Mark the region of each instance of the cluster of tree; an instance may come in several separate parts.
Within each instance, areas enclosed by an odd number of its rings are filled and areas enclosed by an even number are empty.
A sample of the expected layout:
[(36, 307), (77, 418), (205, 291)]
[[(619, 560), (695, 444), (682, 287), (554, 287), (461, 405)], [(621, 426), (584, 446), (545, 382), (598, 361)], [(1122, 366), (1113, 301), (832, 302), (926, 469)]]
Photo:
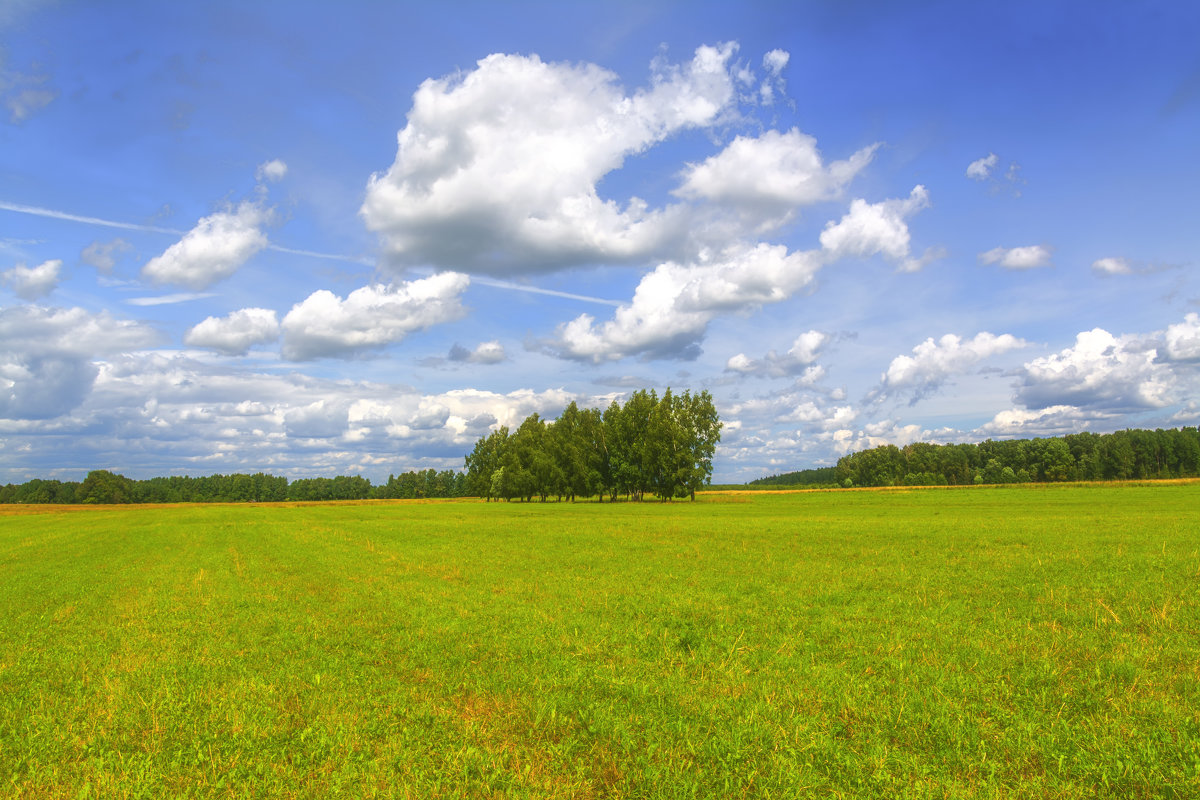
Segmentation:
[(763, 487), (780, 486), (833, 486), (836, 482), (836, 467), (822, 467), (800, 470), (766, 477), (751, 481), (746, 485)]
[(450, 470), (436, 471), (431, 468), (423, 471), (407, 472), (397, 476), (389, 476), (388, 481), (373, 489), (372, 497), (383, 499), (405, 499), (448, 498), (468, 496), (466, 475), (460, 471)]
[(1109, 434), (1081, 433), (1052, 438), (996, 441), (990, 440), (977, 444), (947, 444), (916, 443), (899, 448), (891, 444), (842, 457), (836, 467), (836, 481), (843, 486), (953, 485), (1094, 480), (1138, 480), (1200, 476), (1200, 428), (1186, 427), (1167, 430), (1125, 430)]
[(514, 432), (504, 426), (479, 440), (465, 460), (468, 493), (488, 499), (546, 499), (552, 495), (561, 500), (595, 496), (615, 500), (619, 493), (640, 501), (648, 492), (664, 501), (679, 497), (691, 496), (711, 480), (712, 459), (722, 426), (709, 392), (673, 394), (669, 388), (659, 398), (654, 390), (637, 390), (622, 406), (614, 400), (607, 410), (579, 409), (573, 401), (554, 422), (545, 422), (536, 413), (526, 418)]
[(438, 471), (430, 469), (389, 476), (385, 484), (373, 486), (369, 480), (360, 476), (301, 479), (290, 482), (285, 478), (262, 473), (201, 476), (176, 476), (134, 480), (107, 470), (94, 470), (81, 482), (35, 479), (22, 484), (0, 486), (0, 503), (117, 504), (134, 503), (327, 501), (331, 500), (439, 498), (465, 496), (466, 480), (462, 473), (450, 470)]

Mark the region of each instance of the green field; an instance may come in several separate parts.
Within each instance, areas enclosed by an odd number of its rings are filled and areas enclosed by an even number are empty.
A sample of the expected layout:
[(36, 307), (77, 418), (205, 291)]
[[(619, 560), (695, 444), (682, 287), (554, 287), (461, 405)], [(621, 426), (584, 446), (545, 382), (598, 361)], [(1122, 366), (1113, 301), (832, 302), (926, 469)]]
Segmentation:
[(70, 509), (0, 507), (0, 797), (822, 797), (1199, 797), (1200, 793), (1200, 484), (1178, 484), (702, 495), (695, 503), (486, 504), (470, 501), (268, 506), (209, 505)]

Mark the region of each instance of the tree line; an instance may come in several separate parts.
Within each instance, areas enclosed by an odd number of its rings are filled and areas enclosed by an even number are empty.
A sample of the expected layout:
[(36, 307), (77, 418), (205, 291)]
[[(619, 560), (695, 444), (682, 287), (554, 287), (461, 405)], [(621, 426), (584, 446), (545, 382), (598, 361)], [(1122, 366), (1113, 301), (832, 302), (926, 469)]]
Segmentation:
[(623, 405), (614, 400), (604, 412), (594, 408), (581, 409), (573, 401), (555, 421), (548, 422), (535, 413), (526, 418), (515, 431), (503, 426), (478, 440), (465, 460), (467, 492), (489, 500), (533, 500), (591, 498), (615, 500), (619, 494), (640, 501), (649, 493), (664, 501), (690, 496), (711, 481), (713, 457), (722, 426), (709, 392), (674, 394), (668, 387), (660, 398), (654, 390), (635, 391)]
[(445, 498), (466, 496), (466, 476), (460, 471), (427, 469), (389, 476), (386, 483), (374, 485), (364, 476), (345, 476), (298, 479), (289, 482), (286, 478), (262, 473), (200, 476), (174, 476), (135, 480), (107, 470), (92, 470), (82, 482), (36, 479), (18, 485), (8, 484), (0, 487), (0, 503), (107, 504), (199, 502), (261, 502)]
[(1177, 429), (1125, 430), (1107, 434), (1084, 432), (1054, 438), (987, 441), (976, 444), (949, 444), (913, 443), (901, 448), (888, 445), (847, 455), (839, 460), (834, 473), (840, 486), (957, 485), (1039, 482), (1161, 479), (1200, 476), (1200, 427), (1185, 427)]
[(750, 481), (745, 485), (762, 487), (783, 486), (804, 486), (825, 488), (836, 486), (836, 466), (807, 469), (769, 476)]

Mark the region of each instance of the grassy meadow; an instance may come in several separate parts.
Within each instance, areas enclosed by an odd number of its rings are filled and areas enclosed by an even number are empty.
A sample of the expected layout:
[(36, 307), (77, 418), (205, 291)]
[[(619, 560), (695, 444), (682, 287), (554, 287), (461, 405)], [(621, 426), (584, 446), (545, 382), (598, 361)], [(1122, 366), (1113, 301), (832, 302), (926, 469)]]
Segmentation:
[(62, 508), (0, 506), (0, 796), (19, 798), (297, 797), (770, 798), (1189, 798), (1200, 797), (1200, 483), (701, 495), (695, 503), (486, 504), (474, 501)]

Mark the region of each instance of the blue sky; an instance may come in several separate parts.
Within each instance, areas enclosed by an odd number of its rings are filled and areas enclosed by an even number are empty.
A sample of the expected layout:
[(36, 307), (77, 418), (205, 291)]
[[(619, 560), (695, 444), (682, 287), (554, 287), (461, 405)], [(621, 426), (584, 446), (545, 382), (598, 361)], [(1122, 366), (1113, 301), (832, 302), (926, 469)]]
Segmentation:
[(1200, 152), (1200, 6), (1188, 3), (383, 3), (119, 3), (0, 1), (0, 481), (80, 477), (99, 467), (138, 477), (260, 470), (293, 477), (458, 468), (478, 437), (537, 412), (552, 419), (568, 401), (602, 407), (640, 387), (710, 390), (726, 424), (713, 478), (729, 482), (834, 462), (844, 453), (884, 443), (969, 441), (1200, 423)]

